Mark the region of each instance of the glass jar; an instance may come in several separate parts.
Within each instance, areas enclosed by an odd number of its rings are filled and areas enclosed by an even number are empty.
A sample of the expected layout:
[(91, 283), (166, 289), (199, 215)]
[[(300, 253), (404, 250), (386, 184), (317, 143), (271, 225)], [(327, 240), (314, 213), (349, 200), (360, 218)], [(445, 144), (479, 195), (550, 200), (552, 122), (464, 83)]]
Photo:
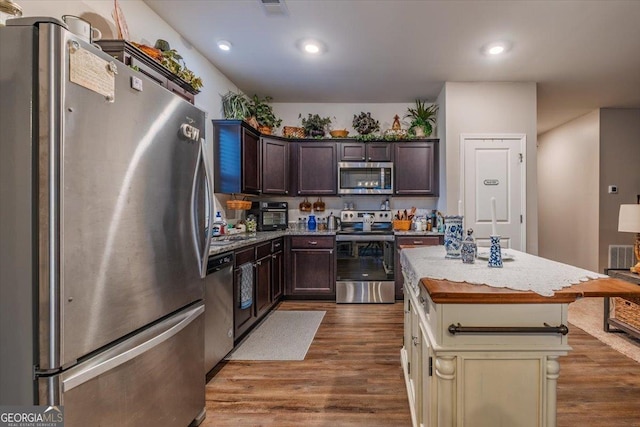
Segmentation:
[(14, 3), (10, 0), (0, 0), (0, 26), (5, 26), (8, 19), (18, 18), (22, 16), (22, 10), (20, 6)]

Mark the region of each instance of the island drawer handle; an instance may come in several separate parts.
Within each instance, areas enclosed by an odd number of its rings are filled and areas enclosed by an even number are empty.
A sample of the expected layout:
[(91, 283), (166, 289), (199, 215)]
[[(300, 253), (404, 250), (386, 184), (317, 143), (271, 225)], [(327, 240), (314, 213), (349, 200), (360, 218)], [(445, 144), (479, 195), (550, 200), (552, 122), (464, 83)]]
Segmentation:
[(543, 327), (519, 327), (515, 326), (511, 327), (492, 327), (462, 326), (459, 322), (457, 325), (453, 324), (449, 325), (448, 329), (449, 333), (453, 335), (461, 333), (475, 334), (486, 333), (508, 334), (513, 333), (535, 334), (540, 333), (555, 333), (564, 335), (568, 334), (569, 330), (567, 326), (562, 324), (558, 326), (551, 326), (546, 323), (545, 322)]

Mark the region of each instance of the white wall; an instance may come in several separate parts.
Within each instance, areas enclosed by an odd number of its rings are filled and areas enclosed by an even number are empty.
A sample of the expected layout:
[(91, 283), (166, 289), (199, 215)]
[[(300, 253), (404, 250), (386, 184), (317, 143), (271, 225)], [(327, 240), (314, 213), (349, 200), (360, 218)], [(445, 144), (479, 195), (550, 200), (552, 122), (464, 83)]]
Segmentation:
[(539, 136), (538, 159), (539, 227), (539, 252), (540, 256), (598, 272), (598, 256), (599, 202), (600, 122), (599, 110), (587, 114)]
[(445, 127), (446, 141), (440, 152), (445, 158), (445, 171), (444, 190), (441, 182), (441, 196), (445, 194), (446, 206), (443, 211), (448, 212), (457, 212), (457, 201), (461, 199), (460, 190), (460, 151), (459, 147), (461, 134), (501, 134), (510, 133), (525, 134), (527, 143), (526, 162), (526, 201), (527, 205), (526, 216), (527, 252), (536, 254), (538, 250), (537, 176), (536, 144), (537, 140), (536, 123), (537, 115), (536, 83), (469, 83), (447, 82), (444, 89), (445, 105)]
[[(600, 195), (599, 216), (599, 258), (598, 271), (602, 271), (608, 265), (608, 246), (612, 244), (620, 244), (631, 245), (635, 240), (633, 233), (622, 233), (617, 231), (619, 210), (620, 204), (631, 204), (636, 203), (636, 198), (640, 193), (640, 109), (600, 109), (600, 181), (596, 184)], [(618, 185), (618, 194), (608, 194), (608, 185)]]
[[(301, 126), (301, 118), (298, 117), (300, 113), (305, 119), (309, 113), (314, 114), (318, 114), (322, 117), (330, 117), (332, 121), (331, 129), (347, 129), (350, 137), (357, 135), (352, 126), (353, 116), (365, 112), (370, 112), (373, 118), (379, 121), (380, 125), (380, 133), (391, 128), (395, 114), (399, 116), (404, 129), (408, 128), (409, 122), (403, 119), (408, 107), (413, 106), (413, 103), (371, 103), (367, 104), (349, 103), (273, 103), (274, 113), (283, 120), (282, 126)], [(437, 128), (432, 137), (437, 137)]]

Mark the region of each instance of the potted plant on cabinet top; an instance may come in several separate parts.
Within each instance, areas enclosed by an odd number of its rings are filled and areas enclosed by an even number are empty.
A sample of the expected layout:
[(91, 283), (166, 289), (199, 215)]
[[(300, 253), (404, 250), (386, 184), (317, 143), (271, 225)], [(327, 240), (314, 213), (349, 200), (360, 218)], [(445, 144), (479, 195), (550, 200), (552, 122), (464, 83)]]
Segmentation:
[(259, 131), (264, 134), (271, 134), (273, 129), (281, 126), (282, 120), (275, 116), (272, 106), (268, 105), (272, 98), (267, 96), (261, 100), (258, 95), (254, 95), (253, 98), (249, 99), (248, 104), (249, 115), (253, 117), (257, 120)]
[[(317, 114), (313, 114), (309, 113), (307, 118), (302, 118), (302, 127), (304, 128), (306, 136), (315, 137), (324, 137), (326, 129), (329, 124), (331, 124), (331, 118), (328, 117), (322, 118)], [(299, 118), (303, 117), (299, 113)]]
[(244, 120), (250, 116), (249, 105), (249, 101), (245, 95), (240, 92), (229, 91), (225, 94), (221, 95), (222, 107), (222, 112), (225, 119), (229, 119)]
[(409, 107), (405, 118), (411, 118), (410, 126), (408, 130), (409, 134), (414, 136), (421, 137), (430, 136), (433, 131), (433, 127), (436, 121), (438, 107), (435, 103), (427, 107), (425, 102), (420, 100), (415, 100), (415, 108)]
[(366, 113), (362, 112), (358, 115), (354, 115), (353, 119), (352, 124), (355, 130), (361, 135), (367, 135), (376, 132), (380, 129), (379, 122), (372, 117), (370, 112)]

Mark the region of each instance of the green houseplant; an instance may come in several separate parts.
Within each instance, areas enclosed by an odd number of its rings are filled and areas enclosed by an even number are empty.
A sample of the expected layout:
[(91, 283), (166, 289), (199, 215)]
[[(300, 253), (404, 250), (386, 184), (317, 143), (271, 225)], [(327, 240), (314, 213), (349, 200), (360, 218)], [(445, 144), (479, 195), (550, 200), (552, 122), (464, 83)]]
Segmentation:
[(326, 129), (328, 125), (332, 122), (330, 117), (326, 117), (322, 118), (317, 114), (313, 114), (309, 113), (307, 118), (303, 118), (301, 114), (299, 114), (299, 118), (302, 118), (302, 125), (304, 129), (307, 136), (316, 137), (321, 137), (325, 135)]
[(410, 135), (417, 136), (430, 136), (433, 131), (433, 127), (436, 121), (438, 107), (435, 103), (427, 107), (425, 101), (417, 100), (416, 99), (414, 108), (409, 107), (405, 118), (410, 118), (411, 122), (408, 131)]
[(255, 95), (248, 100), (248, 105), (249, 115), (256, 118), (258, 124), (258, 128), (261, 133), (270, 134), (273, 128), (278, 128), (283, 121), (274, 114), (272, 106), (268, 104), (272, 99), (271, 97), (267, 96), (262, 99)]
[(222, 112), (225, 119), (235, 119), (242, 120), (248, 118), (250, 115), (248, 98), (243, 94), (239, 92), (228, 91), (225, 95), (221, 95), (222, 107)]

